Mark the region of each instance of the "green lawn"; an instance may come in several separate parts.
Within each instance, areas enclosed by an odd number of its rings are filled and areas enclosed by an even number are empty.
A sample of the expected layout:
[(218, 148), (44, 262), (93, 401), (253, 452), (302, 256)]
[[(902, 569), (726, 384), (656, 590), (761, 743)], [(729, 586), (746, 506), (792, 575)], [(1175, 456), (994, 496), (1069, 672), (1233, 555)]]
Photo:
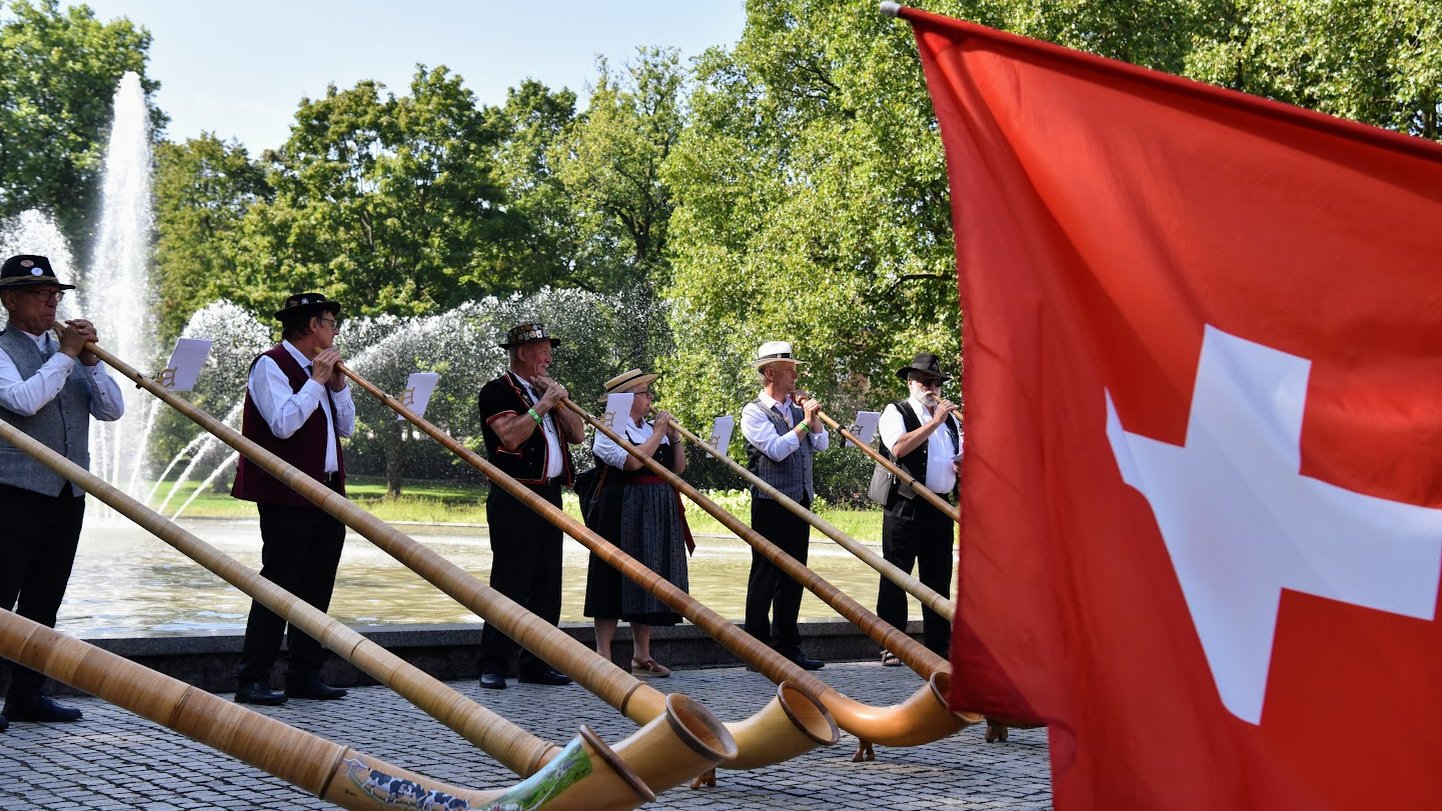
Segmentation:
[[(433, 482), (406, 483), (402, 497), (386, 499), (384, 483), (380, 478), (354, 477), (347, 482), (348, 496), (360, 506), (383, 520), (394, 522), (485, 524), (484, 490), (476, 487)], [(855, 539), (879, 543), (881, 530), (881, 510), (834, 509), (823, 507), (819, 514)], [(253, 504), (232, 499), (228, 494), (202, 493), (184, 511), (188, 517), (255, 517)], [(749, 498), (743, 491), (722, 491), (707, 494), (744, 523), (749, 523)], [(732, 534), (720, 523), (688, 500), (687, 517), (693, 532), (699, 534)], [(170, 516), (188, 497), (199, 483), (190, 482), (175, 493), (164, 513)], [(567, 492), (564, 499), (565, 511), (579, 519), (579, 508), (575, 494)], [(156, 507), (170, 489), (167, 485), (161, 487), (152, 505)], [(813, 536), (825, 537), (813, 530)]]

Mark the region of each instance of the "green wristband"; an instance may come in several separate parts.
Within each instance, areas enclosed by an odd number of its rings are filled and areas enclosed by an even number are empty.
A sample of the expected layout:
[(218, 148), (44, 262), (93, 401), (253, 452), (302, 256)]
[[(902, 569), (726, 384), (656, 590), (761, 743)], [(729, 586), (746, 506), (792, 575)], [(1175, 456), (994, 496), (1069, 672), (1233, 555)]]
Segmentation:
[(802, 433), (804, 434), (810, 431), (809, 424), (804, 421), (798, 425), (802, 428)]
[(543, 426), (543, 421), (541, 416), (536, 412), (534, 408), (528, 409), (528, 414), (534, 419), (538, 426)]

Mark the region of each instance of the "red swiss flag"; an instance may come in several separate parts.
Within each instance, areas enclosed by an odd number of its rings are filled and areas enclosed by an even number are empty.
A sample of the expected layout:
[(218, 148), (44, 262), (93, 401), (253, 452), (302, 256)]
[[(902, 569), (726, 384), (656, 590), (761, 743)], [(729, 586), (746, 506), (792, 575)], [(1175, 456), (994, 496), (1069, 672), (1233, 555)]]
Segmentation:
[(967, 429), (952, 702), (1000, 717), (1046, 722), (1050, 729), (1056, 805), (1063, 809), (1442, 809), (1442, 626), (1437, 605), (1442, 566), (1442, 148), (1435, 144), (903, 8), (914, 29), (945, 143), (953, 201), (962, 309)]

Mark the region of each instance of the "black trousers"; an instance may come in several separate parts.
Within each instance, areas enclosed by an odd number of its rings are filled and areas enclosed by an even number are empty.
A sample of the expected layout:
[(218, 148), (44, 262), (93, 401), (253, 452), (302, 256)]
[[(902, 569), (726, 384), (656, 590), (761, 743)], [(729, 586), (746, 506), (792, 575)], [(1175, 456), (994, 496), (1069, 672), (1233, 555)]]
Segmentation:
[[(797, 623), (802, 595), (802, 585), (753, 549), (745, 607), (745, 628), (748, 633), (784, 654), (799, 654), (801, 638)], [(810, 525), (773, 500), (752, 496), (750, 527), (804, 565), (807, 561)], [(806, 498), (799, 503), (808, 508), (812, 499)]]
[[(345, 527), (340, 521), (317, 507), (258, 503), (262, 541), (262, 576), (323, 612), (328, 610), (345, 536)], [(288, 653), (288, 673), (303, 675), (317, 673), (324, 659), (321, 644), (257, 602), (253, 602), (247, 624), (238, 676), (239, 681), (267, 682), (284, 637)]]
[[(553, 626), (558, 624), (561, 607), (562, 559), (562, 532), (538, 513), (497, 486), (491, 486), (485, 505), (493, 559), (489, 581), (490, 586)], [(520, 646), (487, 621), (482, 630), (480, 661), (481, 673), (506, 674)], [(549, 666), (531, 651), (521, 649), (518, 666), (519, 672), (535, 674)], [(562, 485), (531, 485), (531, 490), (559, 509), (562, 501)]]
[[(0, 514), (7, 525), (0, 532), (0, 607), (48, 627), (54, 627), (73, 567), (84, 514), (85, 498), (74, 496), (68, 482), (59, 496), (48, 496), (0, 484)], [(43, 674), (12, 664), (9, 697), (19, 699), (39, 693), (44, 680)]]
[[(883, 513), (882, 546), (884, 559), (908, 573), (917, 565), (921, 582), (943, 596), (949, 596), (957, 527), (952, 519), (918, 496), (914, 499), (896, 498), (894, 504)], [(907, 593), (900, 587), (882, 576), (877, 599), (877, 614), (885, 622), (904, 631), (908, 617)], [(930, 609), (923, 607), (923, 638), (927, 647), (944, 656), (948, 654), (952, 626), (948, 620)]]

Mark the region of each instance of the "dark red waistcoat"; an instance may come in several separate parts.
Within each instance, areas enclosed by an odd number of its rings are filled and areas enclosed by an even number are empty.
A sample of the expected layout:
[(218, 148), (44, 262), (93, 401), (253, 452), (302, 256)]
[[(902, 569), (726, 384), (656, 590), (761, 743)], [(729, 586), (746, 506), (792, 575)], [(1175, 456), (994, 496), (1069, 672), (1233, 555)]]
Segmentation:
[[(275, 436), (254, 403), (247, 384), (241, 434), (318, 481), (326, 481), (325, 462), (327, 435), (327, 419), (324, 409), (319, 407), (295, 433), (283, 440)], [(312, 507), (312, 502), (299, 494), (242, 455), (238, 460), (232, 495), (238, 499), (260, 502)], [(283, 345), (278, 345), (262, 354), (274, 360), (287, 378), (293, 392), (298, 391), (310, 378)], [(337, 432), (336, 445), (338, 477), (332, 489), (344, 496), (344, 460)], [(251, 367), (260, 360), (258, 356)]]

